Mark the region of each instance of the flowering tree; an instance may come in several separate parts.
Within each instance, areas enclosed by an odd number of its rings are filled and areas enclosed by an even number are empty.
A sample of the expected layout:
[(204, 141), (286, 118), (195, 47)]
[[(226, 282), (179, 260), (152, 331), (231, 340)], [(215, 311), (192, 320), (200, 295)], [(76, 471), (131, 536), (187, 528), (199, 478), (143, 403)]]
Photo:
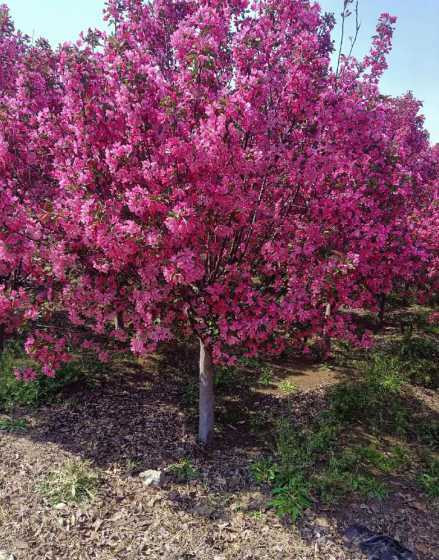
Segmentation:
[[(57, 104), (47, 102), (38, 114), (37, 135), (46, 152), (31, 145), (28, 153), (49, 170), (42, 176), (51, 193), (50, 220), (38, 220), (47, 241), (37, 244), (50, 280), (52, 303), (67, 313), (72, 324), (93, 335), (83, 344), (94, 347), (96, 337), (128, 344), (133, 352), (144, 356), (175, 337), (196, 337), (200, 344), (200, 441), (209, 442), (214, 421), (213, 366), (215, 362), (233, 363), (238, 354), (279, 353), (288, 345), (300, 346), (313, 335), (338, 336), (367, 346), (368, 334), (357, 330), (347, 310), (363, 307), (376, 309), (378, 295), (389, 292), (396, 281), (412, 281), (424, 273), (432, 256), (424, 235), (414, 235), (413, 214), (423, 217), (423, 193), (435, 183), (428, 138), (417, 115), (418, 105), (411, 97), (391, 99), (381, 96), (378, 85), (390, 48), (394, 19), (384, 13), (380, 20), (370, 53), (362, 62), (343, 56), (337, 73), (330, 68), (332, 17), (322, 16), (318, 5), (306, 0), (153, 0), (109, 0), (106, 14), (115, 31), (111, 33), (91, 32), (75, 45), (65, 45), (57, 52), (55, 65)], [(64, 338), (35, 332), (27, 348), (43, 360), (50, 375), (63, 355)]]
[(38, 130), (45, 113), (55, 110), (57, 94), (54, 84), (54, 56), (48, 44), (43, 40), (32, 46), (28, 37), (15, 31), (6, 6), (0, 6), (0, 212), (0, 353), (3, 348), (5, 338), (16, 330), (27, 319), (35, 318), (38, 314), (41, 303), (47, 300), (48, 276), (42, 267), (41, 252), (45, 245), (45, 217), (49, 212), (48, 201), (53, 185), (47, 140), (39, 135)]

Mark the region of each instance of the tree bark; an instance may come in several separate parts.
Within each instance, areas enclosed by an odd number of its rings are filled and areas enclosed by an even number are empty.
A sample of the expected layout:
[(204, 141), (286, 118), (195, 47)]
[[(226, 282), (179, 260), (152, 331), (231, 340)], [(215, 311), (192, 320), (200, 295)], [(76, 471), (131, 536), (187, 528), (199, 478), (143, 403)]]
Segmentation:
[(200, 340), (199, 384), (199, 439), (204, 445), (210, 444), (213, 438), (214, 422), (214, 406), (215, 402), (214, 395), (214, 372), (210, 352), (201, 339)]
[[(323, 350), (325, 355), (324, 357), (328, 356), (331, 350), (331, 337), (328, 335), (327, 330), (327, 325), (325, 324), (323, 331), (323, 338), (324, 348)], [(327, 302), (325, 309), (325, 323), (329, 320), (331, 313), (331, 304)]]

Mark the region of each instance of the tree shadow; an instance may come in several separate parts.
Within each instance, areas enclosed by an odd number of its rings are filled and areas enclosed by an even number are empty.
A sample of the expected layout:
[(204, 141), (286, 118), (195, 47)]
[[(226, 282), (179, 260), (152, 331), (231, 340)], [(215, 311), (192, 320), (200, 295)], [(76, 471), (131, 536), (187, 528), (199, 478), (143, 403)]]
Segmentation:
[[(295, 422), (305, 424), (325, 407), (325, 391), (312, 391), (283, 396), (258, 385), (258, 372), (239, 374), (217, 388), (217, 429), (215, 446), (209, 449), (198, 446), (196, 439), (196, 407), (185, 399), (188, 384), (196, 381), (196, 373), (167, 368), (157, 356), (147, 364), (139, 364), (131, 360), (121, 360), (109, 367), (108, 371), (96, 377), (88, 387), (72, 386), (64, 396), (66, 400), (26, 413), (32, 424), (28, 432), (16, 435), (36, 442), (54, 444), (62, 449), (103, 469), (117, 468), (128, 479), (147, 469), (164, 469), (184, 458), (188, 458), (200, 472), (200, 477), (192, 483), (177, 484), (171, 477), (166, 488), (168, 506), (194, 518), (229, 523), (238, 509), (249, 516), (265, 510), (269, 495), (268, 489), (260, 489), (251, 478), (249, 465), (259, 457), (273, 452), (273, 431), (279, 418), (288, 414)], [(381, 530), (396, 537), (393, 525), (396, 511), (407, 506), (401, 496), (378, 503), (373, 500), (348, 500), (340, 507), (325, 510), (325, 514), (341, 530), (351, 523), (363, 523), (375, 530)], [(439, 422), (439, 413), (429, 401), (414, 394), (404, 396), (404, 406), (411, 411), (412, 422), (427, 427)], [(419, 500), (419, 492), (413, 490), (402, 472), (394, 481), (406, 495), (406, 500)], [(414, 513), (419, 523), (430, 527), (433, 521), (430, 511)], [(288, 379), (292, 370), (304, 370), (304, 364), (299, 362), (275, 373)], [(412, 431), (409, 435), (414, 444), (425, 436), (433, 441), (435, 436)], [(409, 520), (405, 516), (401, 523), (412, 539), (414, 529), (409, 527)], [(311, 539), (317, 538), (305, 522), (304, 539), (308, 531)], [(382, 437), (387, 437), (386, 430), (381, 429)]]

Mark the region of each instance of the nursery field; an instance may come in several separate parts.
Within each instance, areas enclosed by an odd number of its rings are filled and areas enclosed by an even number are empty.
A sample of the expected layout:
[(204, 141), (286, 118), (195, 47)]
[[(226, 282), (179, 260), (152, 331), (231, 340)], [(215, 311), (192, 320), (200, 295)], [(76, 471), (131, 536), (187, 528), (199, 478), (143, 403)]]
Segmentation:
[[(126, 559), (149, 558), (217, 560), (246, 559), (361, 559), (363, 554), (343, 543), (344, 528), (356, 522), (395, 538), (418, 554), (419, 560), (434, 560), (439, 548), (439, 461), (437, 453), (439, 440), (438, 349), (437, 330), (423, 321), (423, 312), (418, 309), (393, 312), (374, 349), (362, 354), (339, 344), (327, 362), (284, 356), (277, 363), (246, 360), (237, 368), (220, 368), (216, 380), (218, 415), (214, 446), (205, 449), (196, 442), (196, 367), (180, 347), (141, 363), (121, 354), (105, 367), (79, 360), (55, 380), (42, 379), (27, 385), (19, 384), (10, 377), (11, 362), (21, 359), (12, 347), (3, 355), (0, 397), (0, 547), (5, 557), (19, 560), (48, 559)], [(146, 486), (141, 474), (149, 468), (163, 472), (160, 487)]]

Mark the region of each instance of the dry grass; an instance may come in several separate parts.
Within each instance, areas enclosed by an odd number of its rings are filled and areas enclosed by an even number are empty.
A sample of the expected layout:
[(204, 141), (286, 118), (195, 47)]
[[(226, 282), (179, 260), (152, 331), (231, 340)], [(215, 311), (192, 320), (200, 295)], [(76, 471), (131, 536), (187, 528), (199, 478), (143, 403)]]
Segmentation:
[(85, 462), (73, 459), (69, 459), (62, 467), (50, 473), (37, 487), (38, 491), (43, 495), (51, 505), (64, 504), (80, 504), (94, 499), (96, 495), (100, 482), (100, 478), (97, 472), (91, 468), (90, 462)]

